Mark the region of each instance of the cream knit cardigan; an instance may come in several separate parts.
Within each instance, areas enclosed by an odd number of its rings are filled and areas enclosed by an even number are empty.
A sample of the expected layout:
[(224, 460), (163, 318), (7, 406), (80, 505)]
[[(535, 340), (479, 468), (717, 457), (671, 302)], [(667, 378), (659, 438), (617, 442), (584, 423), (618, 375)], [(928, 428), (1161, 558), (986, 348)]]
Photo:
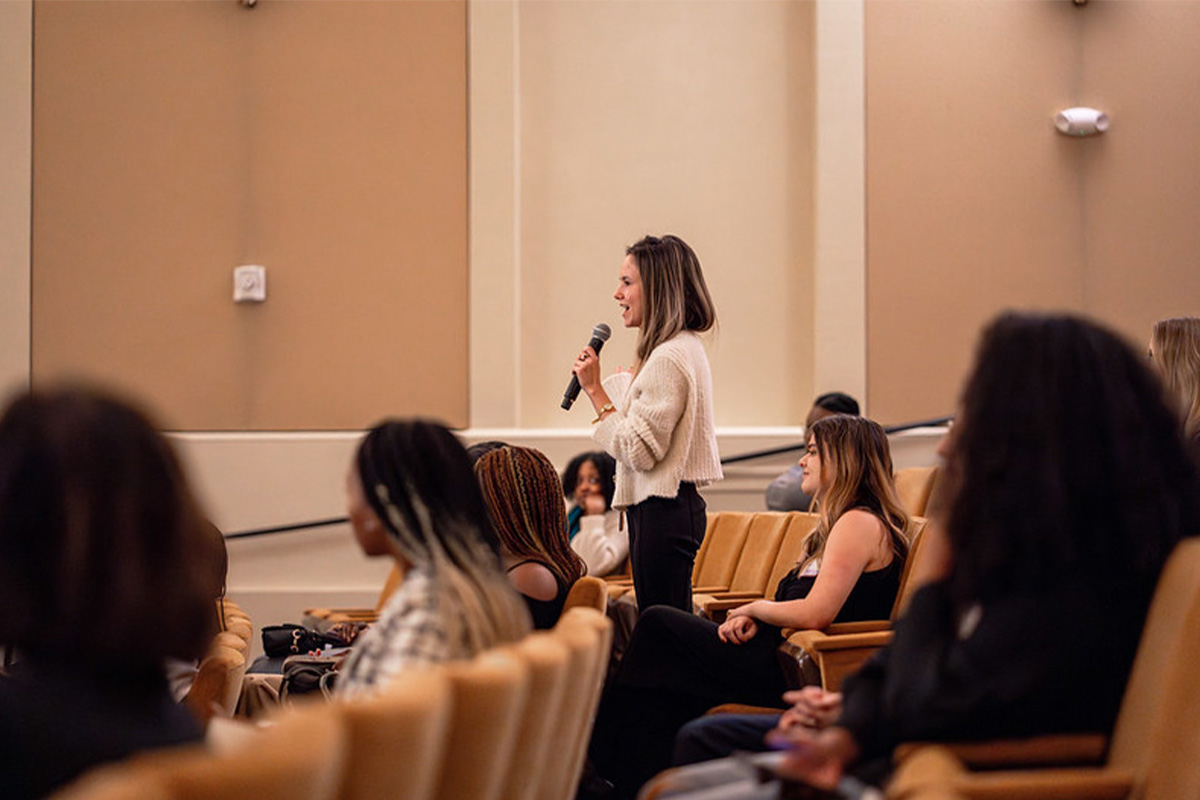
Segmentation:
[(703, 344), (696, 334), (685, 330), (654, 349), (634, 378), (628, 373), (616, 373), (602, 383), (617, 410), (596, 425), (592, 438), (616, 459), (617, 466), (613, 507), (623, 509), (653, 496), (672, 498), (678, 495), (680, 481), (687, 481), (703, 487), (723, 478), (713, 422), (711, 375)]

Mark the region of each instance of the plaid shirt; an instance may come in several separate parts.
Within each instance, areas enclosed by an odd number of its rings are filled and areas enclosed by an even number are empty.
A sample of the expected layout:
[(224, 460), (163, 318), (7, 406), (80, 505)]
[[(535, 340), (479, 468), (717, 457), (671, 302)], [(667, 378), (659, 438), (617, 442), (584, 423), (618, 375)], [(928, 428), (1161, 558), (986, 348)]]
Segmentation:
[(381, 610), (380, 619), (358, 638), (341, 669), (336, 688), (337, 694), (344, 697), (367, 695), (380, 691), (390, 680), (403, 670), (464, 657), (461, 644), (451, 642), (439, 603), (438, 593), (430, 574), (414, 566), (407, 573), (403, 582)]

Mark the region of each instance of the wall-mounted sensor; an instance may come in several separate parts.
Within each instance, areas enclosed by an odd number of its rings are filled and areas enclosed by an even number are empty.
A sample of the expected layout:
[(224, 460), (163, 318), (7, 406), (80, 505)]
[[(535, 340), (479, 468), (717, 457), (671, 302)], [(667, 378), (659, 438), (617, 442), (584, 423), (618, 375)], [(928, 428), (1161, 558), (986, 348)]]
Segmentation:
[(1109, 118), (1107, 114), (1096, 109), (1085, 107), (1072, 107), (1056, 113), (1054, 121), (1057, 128), (1061, 133), (1071, 136), (1082, 137), (1105, 132), (1109, 126)]
[(264, 302), (266, 298), (266, 284), (265, 267), (258, 265), (246, 265), (236, 267), (233, 272), (234, 286), (233, 298), (235, 302)]

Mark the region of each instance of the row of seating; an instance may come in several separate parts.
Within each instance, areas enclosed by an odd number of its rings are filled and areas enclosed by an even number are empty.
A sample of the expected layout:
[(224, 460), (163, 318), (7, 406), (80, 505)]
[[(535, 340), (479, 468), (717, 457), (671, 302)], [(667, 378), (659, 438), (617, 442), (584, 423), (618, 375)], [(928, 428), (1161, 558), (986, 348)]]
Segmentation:
[[(469, 660), (406, 673), (378, 696), (350, 701), (298, 703), (279, 712), (265, 728), (214, 722), (208, 749), (190, 748), (153, 752), (94, 770), (56, 795), (54, 800), (378, 800), (403, 797), (407, 800), (475, 798), (479, 800), (567, 800), (575, 794), (607, 661), (612, 629), (605, 616), (578, 598), (553, 630), (532, 633), (517, 644), (492, 649)], [(590, 596), (603, 597), (594, 585)]]
[[(774, 588), (800, 558), (803, 541), (819, 519), (812, 512), (716, 512), (709, 514), (706, 537), (698, 553), (692, 575), (694, 612), (721, 622), (731, 608), (773, 595)], [(803, 631), (787, 630), (780, 654), (794, 685), (801, 685), (801, 662), (810, 658), (824, 688), (837, 691), (845, 677), (860, 667), (865, 660), (891, 640), (891, 626), (918, 584), (911, 577), (923, 574), (921, 545), (927, 522), (923, 517), (913, 517), (911, 550), (900, 583), (900, 589), (889, 621), (836, 623), (821, 630)], [(636, 618), (636, 598), (630, 579), (619, 577), (607, 580), (612, 616), (622, 630), (631, 630)]]
[(221, 629), (214, 638), (205, 656), (201, 661), (191, 687), (184, 699), (185, 706), (205, 725), (214, 717), (232, 717), (240, 696), (242, 682), (246, 671), (253, 627), (249, 616), (230, 598), (221, 598), (217, 605), (218, 616), (221, 621)]
[[(1186, 540), (1176, 547), (1158, 583), (1112, 736), (1093, 734), (1053, 734), (1014, 740), (945, 743), (913, 742), (900, 745), (894, 752), (895, 774), (885, 789), (888, 800), (1175, 800), (1200, 797), (1200, 729), (1194, 723), (1200, 713), (1200, 606), (1200, 538)], [(671, 790), (673, 775), (667, 771), (646, 786), (641, 797), (655, 798)]]

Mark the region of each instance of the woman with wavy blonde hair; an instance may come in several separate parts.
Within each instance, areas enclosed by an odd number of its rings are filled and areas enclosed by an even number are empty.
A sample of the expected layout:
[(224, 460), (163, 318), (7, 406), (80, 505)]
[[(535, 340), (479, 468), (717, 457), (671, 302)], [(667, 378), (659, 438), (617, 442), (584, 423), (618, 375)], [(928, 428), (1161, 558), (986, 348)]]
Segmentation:
[(1177, 317), (1158, 321), (1154, 326), (1149, 350), (1149, 354), (1165, 384), (1171, 399), (1182, 418), (1184, 434), (1195, 445), (1200, 438), (1200, 317)]
[(508, 445), (488, 452), (476, 462), (475, 469), (492, 525), (499, 539), (501, 556), (510, 579), (527, 603), (536, 629), (551, 628), (557, 621), (570, 588), (585, 571), (583, 562), (570, 546), (566, 530), (566, 510), (560, 499), (560, 485), (557, 473), (547, 457), (536, 449)]
[(803, 558), (778, 584), (773, 600), (756, 600), (733, 610), (721, 625), (663, 605), (646, 610), (639, 619), (619, 669), (604, 696), (592, 741), (591, 754), (599, 775), (615, 783), (619, 796), (632, 797), (647, 778), (669, 765), (674, 735), (683, 724), (719, 703), (736, 702), (783, 708), (782, 694), (789, 688), (776, 654), (783, 628), (821, 628), (831, 623), (889, 618), (908, 550), (909, 519), (896, 497), (887, 437), (877, 422), (838, 414), (813, 423), (808, 451), (802, 459), (805, 491), (814, 495), (822, 517), (805, 542)]
[(404, 572), (404, 581), (383, 607), (378, 621), (357, 639), (342, 669), (336, 692), (341, 695), (370, 694), (382, 688), (392, 677), (406, 669), (444, 661), (468, 658), (485, 649), (520, 639), (530, 628), (529, 614), (501, 568), (498, 542), (465, 450), (451, 432), (437, 423), (419, 420), (386, 421), (372, 429), (361, 442), (347, 478), (347, 510), (356, 539), (366, 556), (392, 556)]
[(909, 518), (899, 499), (895, 486), (890, 451), (883, 428), (873, 421), (851, 415), (834, 415), (817, 421), (812, 426), (806, 451), (800, 462), (805, 474), (806, 488), (822, 498), (816, 507), (820, 521), (805, 540), (802, 550), (805, 564), (820, 561), (831, 530), (844, 513), (853, 509), (866, 509), (886, 527), (895, 554), (903, 559), (907, 552)]

